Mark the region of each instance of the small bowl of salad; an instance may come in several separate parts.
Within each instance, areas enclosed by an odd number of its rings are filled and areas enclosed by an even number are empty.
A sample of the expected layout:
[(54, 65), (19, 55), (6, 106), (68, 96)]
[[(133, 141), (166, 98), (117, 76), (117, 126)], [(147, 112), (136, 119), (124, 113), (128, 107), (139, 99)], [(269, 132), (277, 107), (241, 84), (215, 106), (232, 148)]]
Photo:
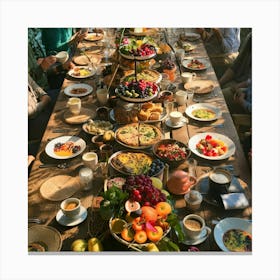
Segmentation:
[(154, 155), (162, 161), (166, 163), (171, 167), (177, 167), (188, 159), (191, 153), (187, 145), (179, 141), (172, 139), (164, 139), (162, 140), (157, 142), (153, 147), (153, 151)]

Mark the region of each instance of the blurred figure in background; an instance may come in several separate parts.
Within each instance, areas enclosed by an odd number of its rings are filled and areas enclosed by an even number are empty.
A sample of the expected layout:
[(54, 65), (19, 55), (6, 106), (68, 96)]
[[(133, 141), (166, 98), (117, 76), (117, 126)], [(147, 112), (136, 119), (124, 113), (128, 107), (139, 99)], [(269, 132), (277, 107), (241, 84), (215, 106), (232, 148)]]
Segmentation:
[(204, 42), (205, 47), (209, 56), (218, 80), (225, 71), (234, 61), (238, 55), (238, 51), (240, 44), (240, 28), (211, 28), (207, 30), (203, 28), (196, 28), (197, 32), (201, 35), (201, 37)]

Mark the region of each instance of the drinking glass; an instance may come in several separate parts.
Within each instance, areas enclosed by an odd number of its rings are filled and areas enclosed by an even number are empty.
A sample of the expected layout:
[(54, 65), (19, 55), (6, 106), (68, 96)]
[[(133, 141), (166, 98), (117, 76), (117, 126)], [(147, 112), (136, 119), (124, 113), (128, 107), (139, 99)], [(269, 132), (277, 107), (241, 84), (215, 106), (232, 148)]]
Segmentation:
[(174, 102), (167, 100), (165, 101), (164, 102), (164, 106), (166, 110), (167, 114), (168, 117), (169, 115), (174, 109)]
[(79, 174), (79, 178), (84, 190), (88, 190), (92, 188), (92, 182), (94, 175), (93, 171), (89, 167), (85, 167), (85, 168), (80, 169)]
[(190, 89), (186, 90), (187, 92), (187, 98), (190, 103), (194, 102), (193, 101), (194, 91), (195, 90)]

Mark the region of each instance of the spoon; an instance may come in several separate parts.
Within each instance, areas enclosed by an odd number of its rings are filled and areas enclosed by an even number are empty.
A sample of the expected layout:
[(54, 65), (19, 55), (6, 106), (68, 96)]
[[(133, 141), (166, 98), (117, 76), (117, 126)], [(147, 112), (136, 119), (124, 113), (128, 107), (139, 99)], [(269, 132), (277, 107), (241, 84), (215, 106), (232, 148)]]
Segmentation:
[(39, 168), (43, 168), (56, 167), (62, 169), (64, 169), (68, 167), (70, 165), (66, 162), (62, 163), (56, 164), (43, 164), (39, 166)]

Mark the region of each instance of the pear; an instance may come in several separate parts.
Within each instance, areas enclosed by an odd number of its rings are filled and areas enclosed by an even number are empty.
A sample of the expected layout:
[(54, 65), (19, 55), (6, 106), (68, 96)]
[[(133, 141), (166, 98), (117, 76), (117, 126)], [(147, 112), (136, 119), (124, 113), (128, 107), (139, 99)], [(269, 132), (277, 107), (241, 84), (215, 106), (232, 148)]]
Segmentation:
[(153, 243), (149, 243), (147, 246), (147, 250), (150, 252), (159, 252), (159, 250), (157, 246), (155, 246), (157, 245)]
[(98, 252), (103, 251), (103, 247), (101, 242), (98, 238), (94, 237), (93, 237), (88, 240), (88, 251), (94, 252)]
[(71, 245), (71, 250), (77, 252), (82, 252), (86, 251), (87, 248), (87, 244), (88, 245), (86, 240), (82, 239), (76, 239)]

